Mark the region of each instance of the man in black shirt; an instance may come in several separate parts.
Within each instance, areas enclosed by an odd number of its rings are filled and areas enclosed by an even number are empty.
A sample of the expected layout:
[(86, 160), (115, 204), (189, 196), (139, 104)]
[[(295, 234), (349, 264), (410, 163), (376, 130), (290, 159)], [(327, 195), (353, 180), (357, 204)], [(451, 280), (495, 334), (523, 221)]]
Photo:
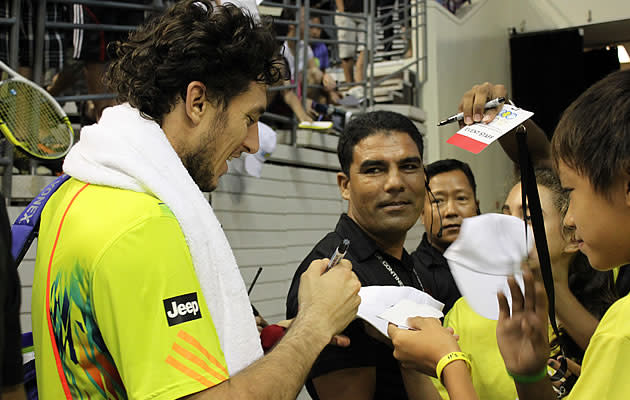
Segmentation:
[[(338, 173), (338, 183), (343, 198), (348, 201), (348, 214), (342, 214), (334, 231), (326, 235), (307, 256), (296, 271), (287, 300), (287, 318), (294, 318), (297, 312), (297, 294), (301, 276), (312, 260), (331, 256), (342, 240), (348, 238), (351, 244), (345, 257), (352, 262), (353, 269), (363, 286), (377, 285), (408, 286), (423, 289), (420, 278), (414, 269), (411, 257), (403, 248), (406, 233), (418, 220), (424, 200), (425, 190), (422, 156), (423, 148), (422, 137), (412, 122), (404, 116), (392, 112), (378, 111), (359, 116), (350, 122), (339, 140), (338, 151), (342, 172)], [(321, 400), (342, 399), (408, 399), (400, 368), (389, 347), (366, 332), (365, 324), (357, 318), (344, 332), (350, 339), (350, 346), (346, 348), (327, 346), (313, 366), (307, 386), (312, 397)]]
[(479, 203), (476, 197), (476, 183), (470, 167), (466, 163), (452, 159), (445, 159), (426, 165), (426, 177), (430, 191), (426, 196), (422, 218), (426, 231), (419, 246), (412, 254), (418, 270), (429, 293), (435, 298), (445, 304), (443, 311), (445, 315), (461, 295), (455, 283), (443, 253), (458, 236), (463, 219), (480, 214)]

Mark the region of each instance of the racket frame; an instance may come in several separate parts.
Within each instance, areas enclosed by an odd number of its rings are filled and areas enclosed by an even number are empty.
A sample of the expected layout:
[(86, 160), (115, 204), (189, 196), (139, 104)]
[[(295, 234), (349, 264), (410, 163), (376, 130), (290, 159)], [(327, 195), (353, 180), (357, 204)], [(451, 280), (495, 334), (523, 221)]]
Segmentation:
[(9, 80), (18, 81), (32, 87), (44, 96), (50, 103), (61, 118), (61, 121), (68, 127), (70, 135), (69, 145), (65, 151), (61, 153), (57, 153), (53, 156), (47, 156), (40, 154), (36, 154), (30, 150), (17, 139), (8, 127), (5, 121), (0, 116), (0, 130), (11, 143), (36, 158), (44, 160), (53, 160), (62, 158), (68, 153), (74, 142), (74, 131), (71, 125), (70, 121), (65, 112), (56, 100), (44, 89), (40, 86), (24, 77), (12, 69), (6, 64), (0, 60), (0, 69), (8, 74), (9, 78), (0, 81), (0, 86)]

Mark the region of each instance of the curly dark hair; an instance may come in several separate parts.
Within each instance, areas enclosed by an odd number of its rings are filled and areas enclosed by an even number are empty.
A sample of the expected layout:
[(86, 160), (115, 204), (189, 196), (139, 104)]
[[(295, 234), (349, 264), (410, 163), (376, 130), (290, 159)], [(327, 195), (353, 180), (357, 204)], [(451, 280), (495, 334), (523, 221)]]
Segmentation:
[(218, 106), (226, 107), (233, 98), (247, 91), (252, 81), (271, 85), (281, 78), (280, 69), (275, 57), (279, 51), (269, 19), (263, 19), (259, 23), (231, 3), (224, 6), (213, 6), (209, 0), (184, 0), (177, 3), (162, 14), (154, 17), (129, 36), (126, 42), (111, 43), (107, 50), (113, 60), (106, 75), (107, 84), (118, 94), (118, 101), (128, 102), (140, 111), (144, 117), (161, 123), (163, 116), (172, 110), (180, 98), (185, 100), (188, 84), (193, 81), (199, 81), (205, 84), (209, 101)]

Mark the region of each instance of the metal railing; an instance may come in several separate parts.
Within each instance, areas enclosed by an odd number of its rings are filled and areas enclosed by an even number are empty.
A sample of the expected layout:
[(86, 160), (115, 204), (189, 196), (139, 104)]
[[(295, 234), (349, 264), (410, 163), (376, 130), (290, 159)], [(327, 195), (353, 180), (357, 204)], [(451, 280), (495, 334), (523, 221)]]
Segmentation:
[[(289, 21), (275, 19), (276, 24), (294, 23), (298, 32), (303, 31), (304, 53), (298, 56), (304, 60), (308, 59), (307, 48), (313, 43), (323, 43), (331, 47), (333, 54), (339, 44), (348, 44), (368, 48), (367, 54), (362, 73), (363, 79), (357, 82), (343, 82), (338, 84), (339, 88), (361, 86), (367, 100), (360, 105), (363, 112), (367, 104), (374, 104), (374, 90), (393, 77), (412, 70), (416, 73), (413, 82), (414, 94), (411, 105), (419, 106), (419, 88), (426, 79), (427, 74), (426, 53), (426, 0), (391, 0), (387, 6), (377, 6), (377, 0), (364, 0), (363, 11), (358, 13), (341, 13), (333, 10), (311, 9), (310, 5), (316, 0), (303, 0), (294, 5), (282, 4), (263, 1), (262, 6), (277, 8), (282, 7), (299, 10), (304, 6), (303, 19), (297, 12), (295, 20)], [(384, 77), (377, 78), (375, 74), (376, 62), (385, 59), (409, 60)], [(365, 23), (366, 29), (361, 29), (337, 26), (331, 19), (336, 15), (343, 15)], [(354, 31), (364, 33), (364, 40), (352, 42), (338, 40), (338, 34), (342, 31)], [(323, 87), (320, 85), (309, 85), (307, 81), (307, 71), (304, 67), (301, 72), (301, 93), (306, 93), (308, 89)], [(311, 38), (309, 29), (313, 27), (319, 28), (328, 33), (329, 38)], [(323, 20), (327, 17), (330, 21), (317, 24), (311, 23), (310, 16), (314, 11)], [(403, 42), (403, 47), (399, 50), (386, 50), (395, 42)], [(408, 59), (404, 57), (409, 49), (414, 56)], [(296, 37), (281, 38), (296, 41)], [(298, 61), (295, 56), (296, 72)], [(336, 62), (340, 61), (337, 55)]]
[[(381, 44), (385, 45), (399, 39), (406, 43), (401, 53), (392, 52), (400, 57), (409, 61), (396, 70), (383, 77), (376, 79), (375, 75), (376, 51), (372, 52), (369, 63), (371, 69), (370, 80), (370, 98), (374, 99), (374, 89), (398, 74), (415, 69), (415, 76), (413, 88), (414, 92), (412, 106), (420, 106), (420, 86), (426, 81), (427, 73), (426, 42), (427, 38), (426, 29), (426, 0), (397, 0), (397, 4), (382, 8), (383, 13), (375, 19), (372, 31), (372, 41), (375, 50)], [(384, 34), (387, 29), (395, 30), (391, 37), (386, 38)], [(383, 39), (377, 40), (376, 33), (378, 28), (383, 34)], [(412, 51), (412, 58), (405, 58), (408, 46)], [(393, 16), (398, 16), (398, 21), (393, 20)], [(376, 0), (372, 0), (373, 6)], [(382, 23), (388, 21), (387, 25)], [(399, 32), (395, 31), (397, 27)]]
[[(37, 22), (36, 26), (33, 74), (33, 80), (41, 85), (43, 79), (44, 37), (47, 29), (70, 30), (74, 29), (91, 30), (96, 30), (106, 32), (128, 32), (137, 29), (137, 26), (130, 26), (106, 24), (74, 23), (67, 22), (47, 21), (46, 14), (47, 4), (53, 3), (73, 5), (74, 4), (99, 7), (101, 8), (122, 9), (141, 11), (158, 11), (164, 8), (163, 0), (153, 0), (149, 3), (145, 4), (128, 3), (117, 1), (73, 0), (41, 0), (37, 2), (36, 19)], [(112, 98), (116, 96), (109, 94), (101, 93), (99, 94), (81, 95), (73, 96), (73, 101), (83, 101), (108, 98)], [(68, 99), (57, 99), (63, 101)]]

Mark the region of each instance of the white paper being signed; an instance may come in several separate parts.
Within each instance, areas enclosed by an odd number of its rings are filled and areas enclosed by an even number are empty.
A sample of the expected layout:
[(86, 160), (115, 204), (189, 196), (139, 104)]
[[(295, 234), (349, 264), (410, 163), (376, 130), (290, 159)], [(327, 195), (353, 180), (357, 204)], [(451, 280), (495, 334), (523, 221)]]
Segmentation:
[(367, 286), (360, 289), (359, 295), (362, 300), (357, 315), (360, 318), (366, 321), (387, 337), (387, 328), (389, 321), (401, 327), (407, 327), (407, 318), (416, 316), (440, 318), (443, 316), (442, 309), (444, 305), (426, 293), (412, 287), (386, 286)]
[(427, 304), (419, 304), (407, 299), (403, 299), (393, 306), (387, 309), (377, 316), (402, 328), (409, 328), (407, 324), (407, 318), (416, 316), (440, 318), (444, 316), (443, 312)]

